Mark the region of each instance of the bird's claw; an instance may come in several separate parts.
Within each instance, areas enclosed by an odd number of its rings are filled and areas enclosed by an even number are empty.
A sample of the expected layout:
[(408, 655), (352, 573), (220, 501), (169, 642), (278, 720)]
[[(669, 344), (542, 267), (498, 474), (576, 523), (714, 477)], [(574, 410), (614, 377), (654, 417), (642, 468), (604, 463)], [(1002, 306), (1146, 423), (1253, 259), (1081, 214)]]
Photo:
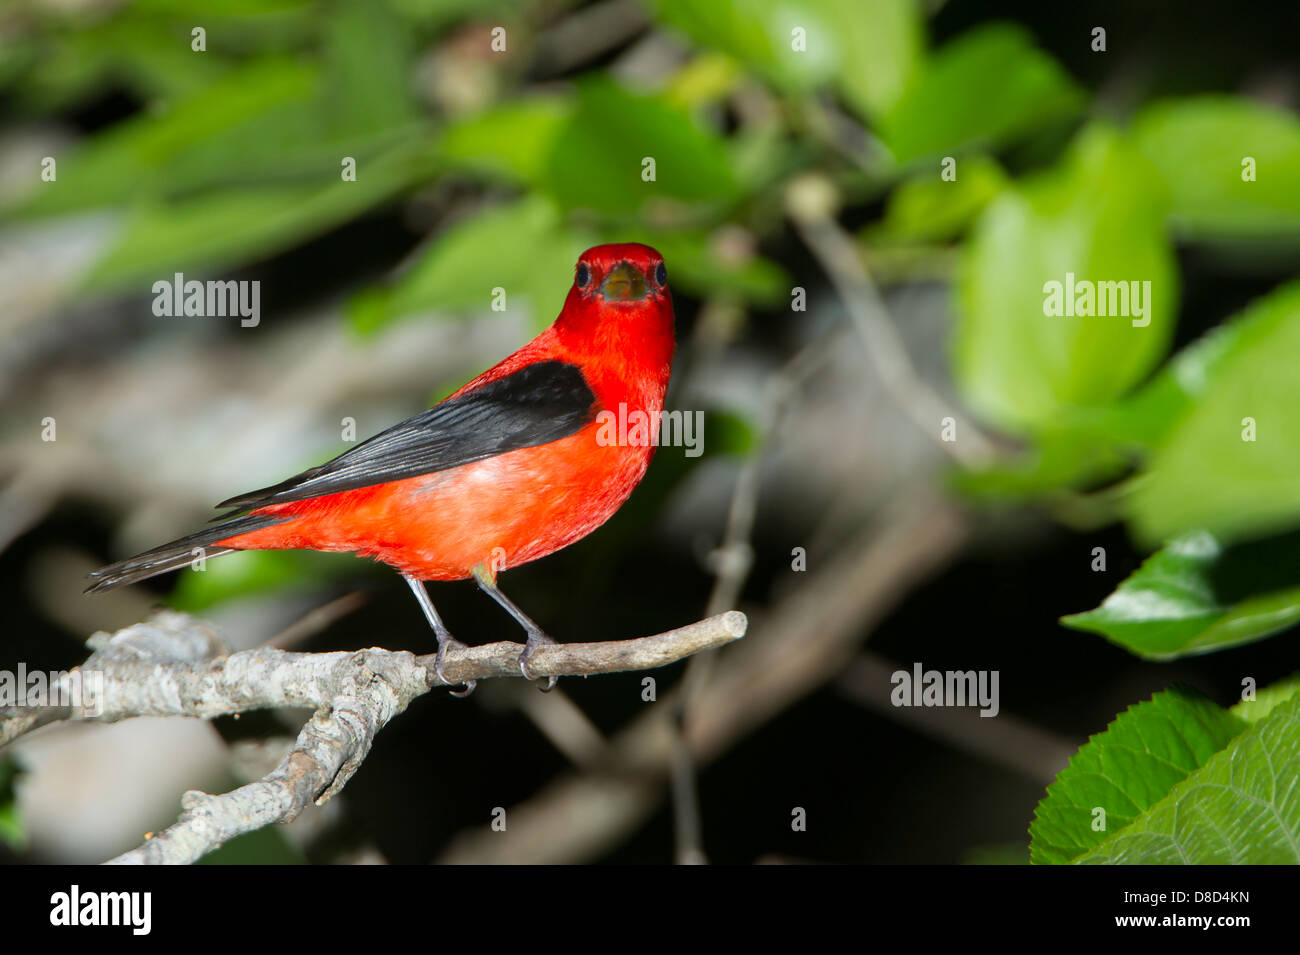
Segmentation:
[[(466, 645), (452, 637), (448, 637), (439, 641), (438, 649), (435, 659), (435, 672), (441, 682), (449, 688), (457, 684), (446, 676), (444, 670), (445, 655), (448, 648), (463, 649), (468, 649)], [(459, 698), (465, 698), (473, 692), (477, 684), (477, 680), (469, 680), (464, 683), (464, 691), (449, 690), (450, 695)]]
[[(529, 632), (525, 647), (518, 659), (518, 663), (521, 673), (525, 680), (532, 682), (537, 679), (529, 670), (528, 663), (537, 647), (545, 645), (555, 645), (556, 641), (540, 631)], [(547, 678), (547, 684), (538, 688), (543, 692), (550, 692), (556, 684), (559, 677), (552, 675)]]

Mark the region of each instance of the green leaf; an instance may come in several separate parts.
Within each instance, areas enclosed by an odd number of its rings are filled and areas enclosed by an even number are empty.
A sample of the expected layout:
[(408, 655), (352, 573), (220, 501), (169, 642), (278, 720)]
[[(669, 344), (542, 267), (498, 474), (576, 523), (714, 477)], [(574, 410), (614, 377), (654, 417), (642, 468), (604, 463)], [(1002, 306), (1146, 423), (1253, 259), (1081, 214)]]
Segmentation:
[(912, 241), (944, 241), (956, 238), (1010, 182), (995, 160), (983, 155), (973, 155), (957, 163), (957, 179), (945, 182), (934, 172), (920, 173), (901, 183), (890, 196), (883, 219), (869, 234), (869, 238)]
[(967, 31), (936, 53), (915, 73), (902, 96), (879, 124), (882, 137), (900, 163), (922, 157), (949, 154), (976, 145), (991, 147), (1013, 141), (1049, 123), (1075, 115), (1086, 102), (1083, 92), (1052, 58), (1038, 49), (1027, 30), (1008, 24), (992, 24)]
[[(866, 4), (853, 0), (821, 0), (810, 5), (812, 9), (823, 10), (829, 26), (825, 39), (837, 47), (836, 82), (847, 100), (866, 118), (883, 115), (899, 102), (922, 61), (924, 41), (924, 25), (916, 0), (879, 0)], [(819, 38), (809, 36), (809, 44)]]
[[(209, 70), (177, 88), (157, 105), (97, 134), (60, 162), (58, 181), (38, 190), (20, 214), (47, 215), (162, 198), (193, 199), (216, 188), (273, 186), (338, 179), (341, 157), (350, 156), (363, 164), (418, 131), (419, 114), (410, 90), (410, 53), (406, 35), (384, 6), (348, 0), (336, 5), (325, 30), (324, 70), (302, 57), (264, 56), (240, 67)], [(209, 62), (209, 55), (190, 54), (184, 32), (165, 42), (154, 37), (155, 25), (149, 24), (143, 41), (138, 33), (141, 25), (123, 23), (110, 27), (149, 48), (162, 46), (187, 61)]]
[(1148, 450), (1162, 443), (1172, 427), (1188, 413), (1209, 389), (1219, 372), (1239, 349), (1246, 347), (1265, 329), (1300, 308), (1300, 283), (1293, 283), (1258, 299), (1243, 311), (1181, 350), (1138, 392), (1110, 406), (1100, 409), (1073, 409), (1068, 416), (1067, 427), (1099, 436), (1112, 443)]
[(1076, 860), (1080, 863), (1141, 864), (1300, 864), (1300, 755), (1300, 696), (1294, 695), (1236, 737), (1137, 819)]
[(350, 321), (356, 330), (367, 334), (396, 319), (423, 311), (487, 309), (492, 305), (494, 288), (504, 289), (506, 312), (524, 308), (534, 325), (546, 325), (558, 314), (573, 280), (573, 271), (578, 255), (593, 242), (565, 226), (555, 205), (543, 197), (533, 195), (507, 205), (481, 212), (450, 227), (391, 287), (371, 290), (356, 298), (350, 305)]
[(444, 129), (439, 146), (439, 154), (449, 165), (531, 184), (539, 184), (551, 153), (572, 113), (571, 107), (561, 99), (540, 97), (510, 102), (476, 115), (458, 120)]
[[(1191, 690), (1177, 688), (1156, 694), (1151, 700), (1132, 706), (1113, 721), (1104, 732), (1093, 736), (1071, 759), (1037, 807), (1031, 829), (1031, 860), (1035, 863), (1067, 863), (1103, 843), (1108, 832), (1122, 830), (1168, 794), (1175, 785), (1209, 762), (1246, 724), (1207, 699)], [(1093, 831), (1096, 808), (1104, 810), (1106, 831)]]
[[(823, 52), (836, 26), (816, 4), (797, 9), (778, 0), (656, 0), (657, 21), (679, 30), (699, 45), (731, 54), (782, 89), (804, 92), (829, 79), (834, 74), (835, 58)], [(802, 25), (808, 34), (808, 52), (800, 54), (792, 49), (792, 29)]]
[(411, 44), (409, 35), (386, 3), (376, 3), (371, 0), (337, 0), (326, 30), (325, 50), (329, 66), (326, 97), (329, 104), (328, 119), (334, 129), (356, 134), (403, 126), (418, 118), (411, 87)]
[(1300, 285), (1291, 285), (1255, 304), (1218, 345), (1224, 350), (1216, 355), (1199, 396), (1165, 434), (1149, 463), (1149, 473), (1129, 501), (1131, 526), (1140, 539), (1151, 544), (1186, 531), (1203, 527), (1225, 542), (1284, 531), (1300, 524), (1300, 375), (1296, 374), (1296, 356), (1300, 354)]
[[(921, 57), (924, 29), (917, 0), (874, 0), (866, 5), (855, 0), (809, 0), (796, 6), (782, 0), (657, 0), (658, 20), (683, 32), (699, 45), (724, 52), (739, 60), (784, 91), (800, 93), (833, 81), (851, 105), (867, 116), (878, 115), (898, 101)], [(802, 49), (795, 49), (795, 30), (802, 30)]]
[[(1075, 406), (1104, 405), (1129, 390), (1162, 358), (1172, 333), (1178, 293), (1175, 261), (1162, 227), (1164, 208), (1158, 182), (1148, 165), (1112, 130), (1096, 125), (1085, 130), (1072, 147), (1064, 167), (999, 195), (982, 213), (967, 248), (957, 288), (960, 316), (953, 339), (956, 380), (972, 406), (990, 420), (1008, 429), (1026, 431), (1058, 426), (1061, 417)], [(1050, 282), (1063, 290), (1070, 281), (1129, 283), (1137, 282), (1145, 313), (1141, 318), (1131, 301), (1128, 315), (1048, 315)]]
[[(564, 207), (589, 209), (615, 218), (632, 219), (647, 200), (669, 198), (682, 201), (723, 204), (731, 200), (737, 191), (726, 146), (719, 136), (699, 125), (689, 113), (661, 97), (638, 95), (600, 78), (582, 84), (575, 113), (556, 140), (542, 176), (542, 184)], [(643, 161), (651, 157), (655, 162), (655, 181), (643, 181)]]
[[(1246, 99), (1224, 96), (1208, 96), (1153, 105), (1141, 111), (1132, 128), (1135, 145), (1163, 174), (1172, 196), (1171, 219), (1179, 232), (1189, 238), (1300, 236), (1300, 122), (1292, 112)], [(1243, 180), (1245, 157), (1255, 160), (1254, 181)]]
[(296, 61), (267, 59), (231, 73), (197, 93), (174, 102), (158, 112), (139, 115), (101, 133), (59, 163), (58, 180), (41, 189), (15, 214), (45, 216), (100, 207), (196, 187), (215, 176), (243, 175), (236, 152), (213, 156), (210, 147), (231, 134), (249, 150), (246, 125), (272, 114), (282, 123), (312, 100), (318, 90), (319, 70)]
[(1289, 586), (1266, 593), (1270, 576), (1277, 577), (1276, 568), (1289, 568), (1300, 548), (1294, 536), (1271, 548), (1260, 545), (1227, 550), (1209, 532), (1197, 531), (1178, 537), (1151, 557), (1095, 610), (1063, 617), (1060, 622), (1076, 629), (1094, 632), (1145, 658), (1162, 660), (1215, 651), (1253, 641), (1283, 630), (1300, 620), (1300, 568), (1281, 577)]
[(272, 186), (217, 191), (192, 199), (144, 202), (132, 210), (120, 235), (87, 275), (84, 289), (98, 291), (121, 289), (177, 271), (226, 269), (251, 262), (342, 223), (392, 197), (423, 174), (424, 162), (409, 143), (358, 167), (357, 182), (345, 182), (334, 176), (318, 185)]
[(1015, 459), (999, 462), (987, 470), (955, 472), (950, 480), (964, 492), (979, 496), (1016, 498), (1035, 497), (1065, 488), (1092, 485), (1118, 478), (1132, 468), (1134, 455), (1146, 455), (1163, 442), (1174, 426), (1196, 405), (1238, 349), (1249, 346), (1262, 331), (1300, 310), (1300, 283), (1294, 283), (1265, 295), (1245, 310), (1178, 352), (1149, 382), (1132, 395), (1101, 407), (1066, 406), (1055, 421), (1046, 423), (1035, 434), (1032, 446)]
[[(593, 210), (613, 219), (632, 219), (646, 202), (666, 198), (683, 202), (728, 203), (739, 190), (726, 142), (696, 121), (687, 110), (667, 97), (635, 94), (603, 78), (584, 81), (573, 104), (554, 98), (540, 98), (504, 105), (452, 124), (443, 133), (438, 152), (451, 166), (529, 184), (553, 197), (565, 208)], [(645, 159), (654, 159), (654, 181), (642, 180)]]

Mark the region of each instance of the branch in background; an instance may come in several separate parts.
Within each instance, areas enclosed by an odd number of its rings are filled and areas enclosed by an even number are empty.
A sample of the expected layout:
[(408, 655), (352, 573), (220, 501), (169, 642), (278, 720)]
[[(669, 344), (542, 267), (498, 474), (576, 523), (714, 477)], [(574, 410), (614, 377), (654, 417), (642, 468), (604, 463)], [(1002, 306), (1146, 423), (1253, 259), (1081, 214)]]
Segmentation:
[(802, 239), (826, 273), (845, 306), (888, 395), (896, 406), (944, 451), (965, 467), (985, 466), (994, 458), (993, 444), (971, 423), (965, 423), (962, 441), (942, 441), (941, 420), (952, 413), (948, 404), (920, 378), (853, 240), (834, 217), (837, 198), (834, 186), (823, 177), (808, 174), (793, 181), (786, 190), (786, 205), (790, 217)]
[[(316, 710), (283, 760), (264, 778), (221, 796), (186, 792), (180, 821), (114, 863), (191, 863), (235, 836), (295, 817), (311, 803), (319, 805), (340, 791), (364, 760), (378, 731), (417, 697), (442, 684), (435, 672), (435, 656), (377, 649), (317, 654), (293, 653), (266, 647), (230, 654), (211, 626), (184, 614), (168, 611), (111, 635), (100, 632), (89, 641), (95, 652), (76, 672), (89, 692), (67, 706), (8, 707), (0, 711), (0, 746), (43, 724), (60, 720), (111, 722), (137, 716), (179, 715), (206, 718), (272, 707), (309, 707)], [(529, 662), (536, 676), (581, 676), (658, 667), (741, 638), (746, 630), (746, 616), (733, 610), (672, 631), (632, 640), (543, 646)], [(500, 642), (450, 651), (443, 667), (452, 686), (472, 679), (521, 676), (517, 662), (522, 644)]]
[[(806, 378), (822, 367), (829, 353), (825, 337), (805, 347), (766, 380), (763, 391), (765, 411), (759, 439), (740, 464), (733, 490), (723, 540), (710, 556), (714, 564), (715, 581), (704, 612), (709, 616), (736, 604), (753, 565), (752, 533), (760, 496), (761, 470), (773, 435), (777, 432)], [(685, 734), (694, 706), (708, 684), (718, 659), (714, 654), (696, 656), (688, 664), (677, 703), (677, 719), (673, 727), (672, 781), (676, 859), (679, 864), (706, 864), (695, 767)]]
[(864, 651), (847, 666), (835, 685), (847, 696), (884, 717), (1028, 779), (1043, 787), (1050, 785), (1077, 749), (1077, 744), (1007, 713), (999, 713), (996, 719), (983, 719), (976, 710), (957, 707), (896, 707), (890, 701), (892, 675), (899, 669), (897, 665), (869, 651)]

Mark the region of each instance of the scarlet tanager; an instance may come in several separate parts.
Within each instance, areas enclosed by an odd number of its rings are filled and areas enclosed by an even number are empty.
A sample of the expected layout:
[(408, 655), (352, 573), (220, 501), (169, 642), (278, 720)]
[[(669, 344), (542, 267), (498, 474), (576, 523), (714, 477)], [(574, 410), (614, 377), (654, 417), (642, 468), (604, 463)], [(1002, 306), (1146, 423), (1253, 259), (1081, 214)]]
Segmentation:
[(497, 587), (498, 572), (541, 558), (586, 536), (612, 516), (641, 481), (654, 451), (654, 442), (622, 443), (601, 439), (600, 411), (645, 413), (653, 423), (661, 414), (674, 346), (674, 318), (663, 257), (645, 244), (604, 244), (583, 252), (576, 265), (574, 282), (556, 321), (529, 343), (428, 410), (391, 427), (328, 462), (272, 486), (230, 498), (217, 506), (237, 509), (214, 526), (93, 572), (91, 594), (186, 566), (200, 547), (207, 558), (248, 549), (307, 549), (356, 553), (391, 565), (407, 580), (437, 637), (439, 678), (448, 647), (459, 647), (434, 608), (422, 582), (472, 578), (526, 630), (528, 640), (518, 662), (525, 678), (532, 678), (527, 662), (537, 646), (554, 642)]

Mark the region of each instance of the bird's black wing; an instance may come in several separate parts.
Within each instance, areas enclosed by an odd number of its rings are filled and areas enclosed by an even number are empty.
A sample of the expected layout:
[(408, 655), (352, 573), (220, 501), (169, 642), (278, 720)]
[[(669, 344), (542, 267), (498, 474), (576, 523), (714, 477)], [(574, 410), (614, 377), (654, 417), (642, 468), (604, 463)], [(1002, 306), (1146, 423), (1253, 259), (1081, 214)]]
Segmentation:
[(518, 449), (545, 444), (572, 435), (595, 418), (598, 403), (579, 366), (557, 360), (539, 361), (454, 399), (443, 402), (384, 431), (322, 465), (310, 469), (275, 485), (234, 497), (217, 506), (246, 510), (321, 496), (440, 471)]

